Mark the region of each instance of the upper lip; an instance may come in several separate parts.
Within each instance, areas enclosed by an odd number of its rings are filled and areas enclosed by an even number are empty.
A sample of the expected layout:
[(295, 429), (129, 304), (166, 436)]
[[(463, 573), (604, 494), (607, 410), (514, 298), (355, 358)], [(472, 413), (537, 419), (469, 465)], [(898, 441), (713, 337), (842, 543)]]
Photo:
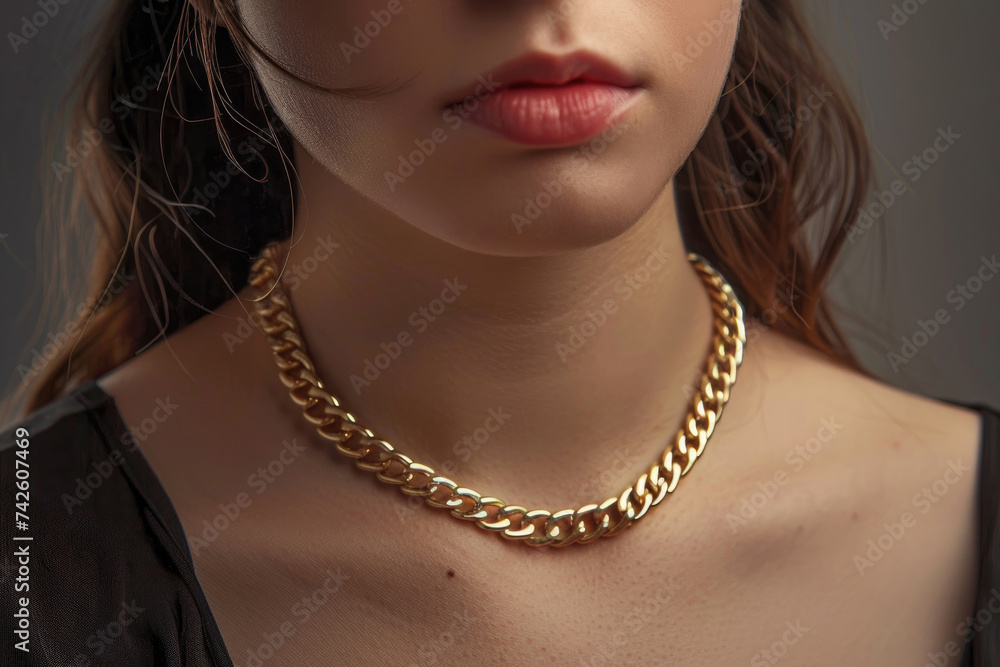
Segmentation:
[(449, 104), (458, 104), (482, 90), (484, 80), (498, 83), (493, 92), (519, 85), (558, 86), (577, 80), (597, 82), (623, 87), (632, 87), (638, 85), (637, 80), (611, 61), (598, 54), (588, 51), (577, 51), (562, 55), (545, 52), (535, 51), (524, 54), (485, 72), (475, 81), (456, 92), (450, 99)]

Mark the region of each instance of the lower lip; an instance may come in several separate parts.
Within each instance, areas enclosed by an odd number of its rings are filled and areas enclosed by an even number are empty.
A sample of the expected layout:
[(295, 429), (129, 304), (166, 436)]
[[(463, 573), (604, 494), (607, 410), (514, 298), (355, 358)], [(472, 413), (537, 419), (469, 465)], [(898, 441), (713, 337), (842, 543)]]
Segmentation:
[(582, 82), (555, 86), (534, 86), (502, 89), (491, 94), (467, 117), (469, 121), (517, 143), (540, 146), (567, 146), (586, 141), (596, 136), (620, 119), (625, 109), (638, 93), (640, 88), (626, 88), (598, 82)]

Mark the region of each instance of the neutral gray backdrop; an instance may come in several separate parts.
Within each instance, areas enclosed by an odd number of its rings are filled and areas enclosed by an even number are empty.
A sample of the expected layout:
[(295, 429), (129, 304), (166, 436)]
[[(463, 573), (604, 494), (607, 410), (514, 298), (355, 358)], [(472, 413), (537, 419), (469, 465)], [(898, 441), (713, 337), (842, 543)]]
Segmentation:
[[(887, 382), (932, 396), (1000, 406), (1000, 278), (983, 283), (970, 301), (949, 292), (971, 280), (973, 289), (983, 260), (1000, 254), (997, 205), (1000, 182), (997, 158), (996, 26), (1000, 24), (1000, 7), (985, 0), (906, 0), (802, 0), (861, 105), (879, 165), (880, 190), (888, 190), (897, 178), (905, 184), (882, 218), (846, 248), (831, 291), (844, 309), (843, 322), (868, 367)], [(28, 345), (40, 307), (36, 234), (41, 207), (40, 171), (49, 168), (51, 157), (41, 155), (43, 123), (74, 69), (69, 50), (103, 2), (71, 0), (16, 53), (7, 36), (2, 44), (0, 181), (5, 214), (0, 225), (0, 312), (4, 313), (0, 351), (1, 386), (20, 381), (13, 368), (32, 359)], [(0, 8), (2, 34), (21, 31), (22, 17), (38, 12), (37, 0), (6, 0)], [(933, 146), (940, 129), (952, 131), (952, 145), (915, 180), (906, 163)], [(887, 356), (891, 351), (903, 357), (903, 337), (913, 341), (922, 345), (908, 362), (894, 369)], [(920, 322), (933, 320), (937, 313), (943, 322), (932, 336), (921, 337)]]

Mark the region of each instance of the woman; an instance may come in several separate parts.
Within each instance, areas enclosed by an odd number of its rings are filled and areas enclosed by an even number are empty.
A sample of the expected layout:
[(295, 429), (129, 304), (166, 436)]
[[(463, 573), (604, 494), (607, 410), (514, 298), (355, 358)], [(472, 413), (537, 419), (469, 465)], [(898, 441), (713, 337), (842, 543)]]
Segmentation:
[(999, 658), (997, 624), (968, 620), (989, 603), (995, 552), (981, 523), (979, 474), (992, 476), (997, 413), (917, 396), (879, 383), (860, 368), (834, 321), (825, 283), (870, 185), (870, 161), (859, 118), (789, 0), (477, 2), (133, 2), (116, 2), (81, 85), (72, 145), (91, 137), (71, 171), (101, 225), (88, 296), (73, 344), (33, 375), (25, 415), (4, 441), (4, 493), (15, 494), (18, 451), (30, 466), (32, 521), (26, 556), (31, 589), (8, 610), (18, 632), (4, 656), (38, 664), (192, 665), (461, 664), (989, 664)]

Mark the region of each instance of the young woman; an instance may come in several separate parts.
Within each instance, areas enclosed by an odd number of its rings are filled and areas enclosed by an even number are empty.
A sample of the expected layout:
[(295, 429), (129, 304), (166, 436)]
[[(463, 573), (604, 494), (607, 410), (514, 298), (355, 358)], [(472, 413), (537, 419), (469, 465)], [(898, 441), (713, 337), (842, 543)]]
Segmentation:
[(859, 118), (789, 0), (474, 1), (120, 0), (114, 3), (82, 78), (66, 157), (52, 166), (58, 181), (72, 183), (98, 223), (84, 298), (57, 353), (29, 369), (22, 415), (2, 438), (6, 581), (5, 661), (52, 665), (730, 665), (987, 665), (1000, 660), (1000, 623), (992, 621), (997, 552), (994, 542), (997, 412), (909, 394), (875, 380), (860, 367), (837, 327), (824, 287), (870, 185), (870, 158)]

